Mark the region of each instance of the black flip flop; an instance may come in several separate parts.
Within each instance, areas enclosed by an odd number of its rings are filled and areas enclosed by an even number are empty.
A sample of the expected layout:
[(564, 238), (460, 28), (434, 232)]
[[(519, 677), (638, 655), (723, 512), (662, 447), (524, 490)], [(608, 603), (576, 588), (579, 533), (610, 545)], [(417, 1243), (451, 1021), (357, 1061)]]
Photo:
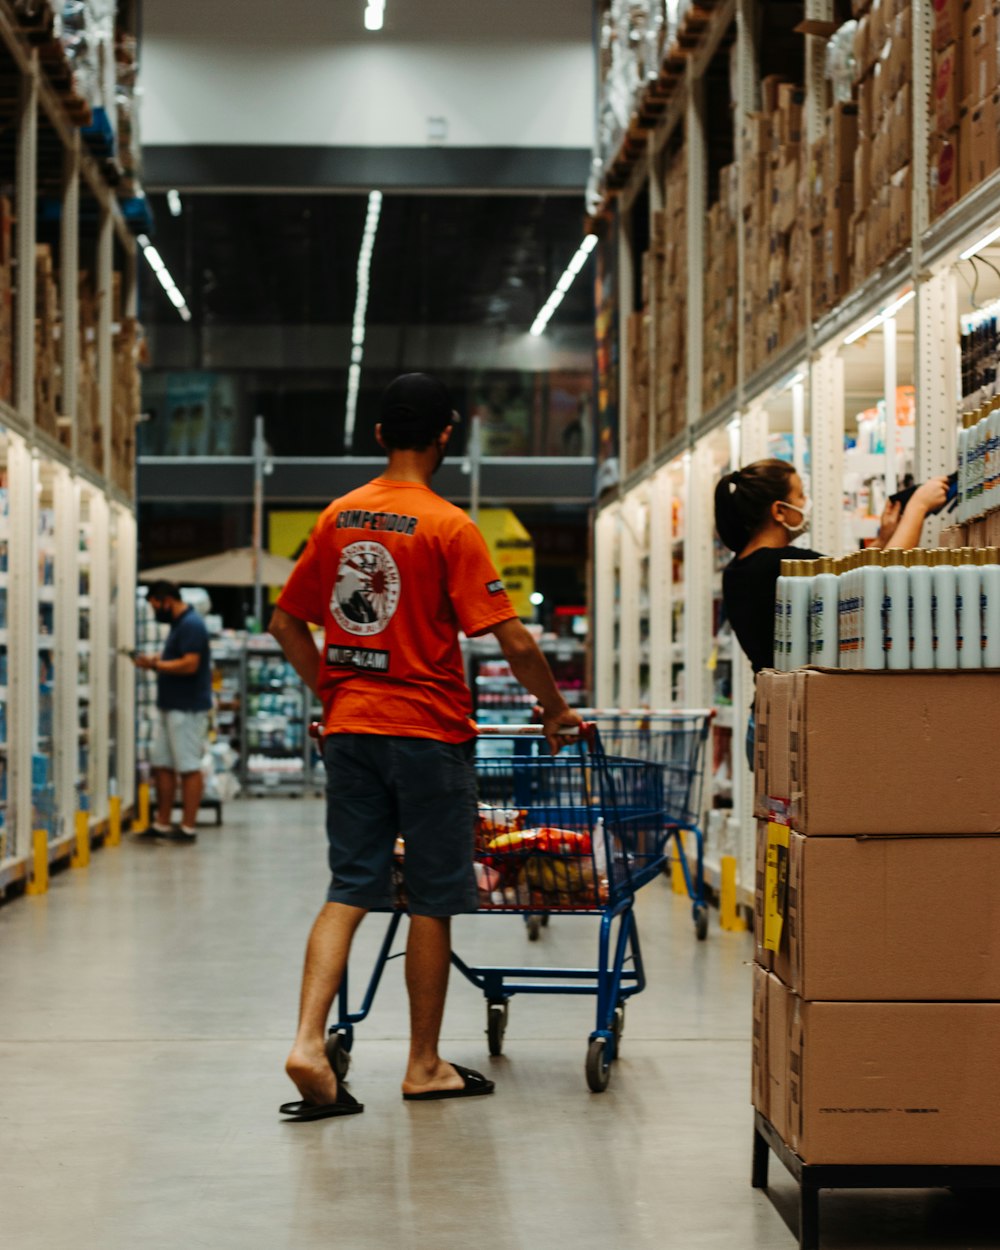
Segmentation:
[(306, 1122), (335, 1117), (358, 1114), (364, 1112), (364, 1105), (360, 1103), (340, 1084), (334, 1103), (319, 1105), (307, 1100), (285, 1103), (279, 1109), (279, 1113), (289, 1118), (289, 1122)]
[(403, 1099), (409, 1101), (427, 1101), (479, 1096), (493, 1094), (496, 1084), (476, 1071), (464, 1067), (456, 1063), (450, 1064), (465, 1083), (461, 1089), (444, 1089), (412, 1094), (403, 1093)]

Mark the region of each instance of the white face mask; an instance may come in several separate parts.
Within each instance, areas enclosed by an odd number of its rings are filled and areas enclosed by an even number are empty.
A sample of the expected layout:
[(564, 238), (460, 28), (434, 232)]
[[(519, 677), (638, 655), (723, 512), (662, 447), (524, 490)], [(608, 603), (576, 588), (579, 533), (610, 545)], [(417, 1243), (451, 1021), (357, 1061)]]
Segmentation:
[(786, 521), (781, 522), (791, 538), (797, 537), (809, 529), (812, 507), (812, 499), (807, 496), (803, 507), (784, 502), (780, 505), (784, 508), (789, 508), (801, 514), (801, 522), (797, 525), (789, 525)]

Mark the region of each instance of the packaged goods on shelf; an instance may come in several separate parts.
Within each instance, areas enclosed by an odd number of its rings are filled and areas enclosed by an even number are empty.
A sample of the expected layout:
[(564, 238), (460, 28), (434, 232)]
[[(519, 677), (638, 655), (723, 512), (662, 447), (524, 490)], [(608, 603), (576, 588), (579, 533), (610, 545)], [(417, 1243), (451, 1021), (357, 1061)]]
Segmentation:
[(77, 421), (80, 456), (93, 467), (99, 469), (103, 467), (103, 437), (101, 425), (98, 386), (98, 351), (97, 347), (98, 319), (97, 300), (91, 275), (85, 271), (79, 273), (79, 340), (77, 370)]
[[(787, 840), (787, 890), (781, 935), (777, 952), (765, 947), (766, 876), (767, 852), (775, 840), (766, 821), (759, 822), (757, 836), (757, 880), (762, 886), (755, 897), (755, 959), (803, 999), (834, 1001), (1000, 1001), (1000, 914), (995, 905), (996, 883), (1000, 878), (1000, 837), (867, 837), (861, 812), (856, 836), (820, 837), (777, 831), (781, 844)], [(941, 942), (942, 931), (950, 932), (949, 942)]]
[(652, 214), (651, 233), (651, 281), (653, 300), (653, 331), (655, 344), (656, 374), (652, 397), (655, 425), (654, 443), (657, 450), (666, 446), (684, 430), (687, 420), (687, 259), (686, 252), (688, 183), (685, 153), (681, 150), (673, 155), (667, 170), (664, 185), (664, 212)]
[(993, 401), (1000, 391), (1000, 302), (961, 318), (961, 379), (962, 407), (965, 412), (972, 412)]
[(76, 89), (91, 108), (105, 108), (113, 127), (112, 111), (113, 104), (108, 87), (112, 70), (113, 42), (117, 0), (64, 0), (60, 7), (60, 38), (72, 71)]
[[(775, 668), (782, 672), (811, 664), (850, 670), (885, 671), (1000, 668), (1000, 550), (995, 547), (901, 551), (867, 549), (838, 560), (782, 562), (775, 600)], [(837, 578), (835, 596), (830, 578)], [(836, 621), (830, 618), (836, 604)]]
[(58, 424), (62, 395), (61, 336), (61, 315), (59, 293), (51, 247), (47, 244), (38, 244), (36, 250), (35, 379), (35, 419), (40, 428), (54, 438), (68, 439), (68, 432)]
[(11, 202), (7, 196), (0, 195), (0, 399), (11, 403), (13, 396), (13, 284), (12, 280), (13, 252), (13, 218)]
[(758, 676), (756, 704), (755, 815), (768, 820), (778, 799), (786, 806), (790, 825), (803, 835), (907, 834), (925, 836), (1000, 832), (1000, 778), (994, 769), (968, 767), (968, 761), (980, 758), (983, 742), (991, 741), (1000, 681), (999, 672), (842, 672), (806, 668), (787, 673), (768, 671)]
[[(633, 471), (647, 461), (649, 450), (650, 387), (651, 364), (650, 353), (651, 316), (646, 308), (630, 315), (627, 322), (626, 335), (628, 358), (627, 381), (627, 408), (625, 462), (627, 472)], [(650, 256), (647, 252), (643, 259), (644, 270), (650, 265)]]
[(776, 976), (757, 966), (754, 971), (753, 1103), (806, 1163), (895, 1164), (1000, 1164), (1000, 1080), (994, 1058), (1000, 1039), (1000, 1003), (866, 1002), (807, 1002), (792, 993)]
[(705, 409), (713, 408), (735, 390), (737, 375), (737, 342), (734, 330), (737, 314), (737, 249), (739, 213), (739, 192), (738, 169), (735, 164), (720, 170), (720, 196), (707, 212), (705, 232), (705, 253), (706, 257), (704, 311), (703, 402)]
[(143, 169), (141, 127), (141, 108), (142, 94), (138, 84), (138, 42), (134, 35), (118, 32), (115, 43), (116, 83), (115, 93), (117, 116), (117, 155), (123, 178), (118, 189), (120, 196), (133, 197), (142, 194)]

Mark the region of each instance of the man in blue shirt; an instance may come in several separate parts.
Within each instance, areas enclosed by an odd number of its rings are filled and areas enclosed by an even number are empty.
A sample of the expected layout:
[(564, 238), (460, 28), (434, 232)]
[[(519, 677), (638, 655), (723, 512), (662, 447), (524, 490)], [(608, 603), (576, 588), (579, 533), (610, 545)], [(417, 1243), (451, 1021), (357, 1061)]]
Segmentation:
[[(196, 840), (196, 820), (203, 789), (202, 758), (212, 704), (210, 647), (206, 627), (200, 615), (183, 602), (177, 585), (161, 580), (150, 584), (147, 598), (158, 622), (171, 628), (160, 656), (136, 656), (136, 667), (157, 672), (158, 722), (149, 759), (155, 775), (157, 809), (151, 832), (190, 843)], [(178, 778), (180, 774), (183, 804), (182, 824), (176, 828), (172, 825), (172, 812)]]

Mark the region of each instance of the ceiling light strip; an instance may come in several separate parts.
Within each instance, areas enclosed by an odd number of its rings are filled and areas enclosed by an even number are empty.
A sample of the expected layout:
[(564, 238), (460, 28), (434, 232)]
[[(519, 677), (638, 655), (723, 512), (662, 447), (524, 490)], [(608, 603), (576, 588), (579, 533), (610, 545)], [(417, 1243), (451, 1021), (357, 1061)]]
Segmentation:
[(349, 451), (352, 447), (360, 385), (361, 365), (363, 361), (366, 330), (366, 318), (370, 287), (370, 272), (375, 240), (381, 213), (383, 194), (376, 190), (370, 193), (357, 268), (357, 293), (352, 328), (352, 347), (349, 371), (345, 423), (345, 449)]
[(370, 31), (378, 31), (383, 28), (384, 20), (385, 0), (367, 0), (364, 16), (365, 28)]
[(881, 312), (864, 323), (843, 340), (843, 346), (849, 346), (896, 316), (900, 310), (915, 298), (915, 291), (911, 289)]
[(979, 254), (983, 250), (1000, 239), (1000, 227), (998, 227), (979, 240), (960, 254), (960, 260), (968, 260)]
[(552, 316), (571, 287), (576, 276), (582, 269), (586, 261), (597, 245), (598, 237), (592, 234), (586, 236), (556, 285), (548, 300), (538, 314), (530, 330), (532, 336), (538, 337), (543, 334)]
[(177, 310), (183, 321), (188, 322), (192, 320), (192, 315), (183, 295), (178, 288), (162, 258), (145, 234), (137, 236), (137, 241), (147, 262), (157, 278), (168, 298)]

